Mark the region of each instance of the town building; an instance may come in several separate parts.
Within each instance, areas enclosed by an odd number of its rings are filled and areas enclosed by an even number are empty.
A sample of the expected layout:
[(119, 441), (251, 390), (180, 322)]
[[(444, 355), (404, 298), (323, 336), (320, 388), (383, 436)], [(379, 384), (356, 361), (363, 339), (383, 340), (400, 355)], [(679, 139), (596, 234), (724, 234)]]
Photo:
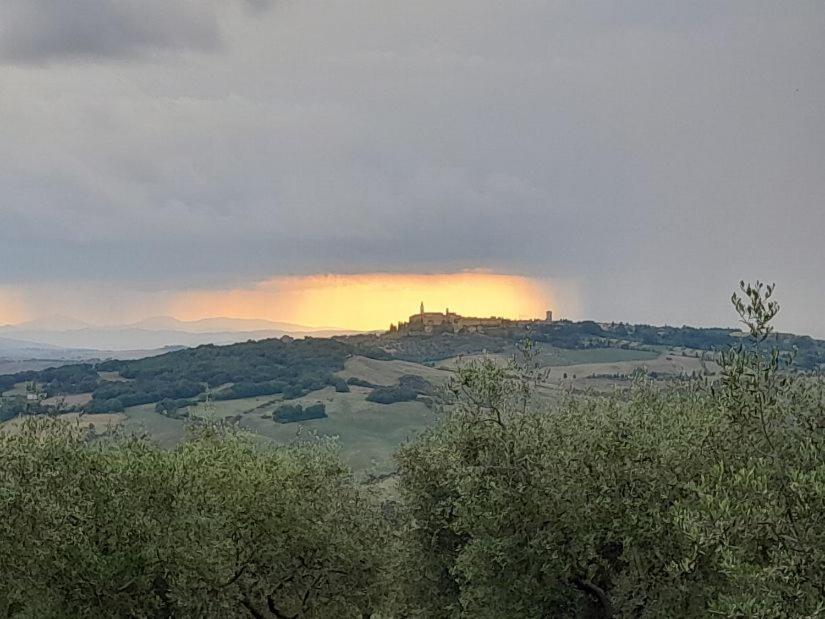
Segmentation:
[(389, 333), (402, 335), (421, 334), (476, 332), (482, 333), (487, 329), (509, 326), (526, 326), (537, 323), (553, 323), (553, 311), (547, 310), (544, 319), (520, 320), (513, 320), (501, 317), (466, 317), (450, 311), (448, 307), (444, 312), (427, 312), (422, 301), (418, 313), (410, 316), (408, 321), (390, 325)]

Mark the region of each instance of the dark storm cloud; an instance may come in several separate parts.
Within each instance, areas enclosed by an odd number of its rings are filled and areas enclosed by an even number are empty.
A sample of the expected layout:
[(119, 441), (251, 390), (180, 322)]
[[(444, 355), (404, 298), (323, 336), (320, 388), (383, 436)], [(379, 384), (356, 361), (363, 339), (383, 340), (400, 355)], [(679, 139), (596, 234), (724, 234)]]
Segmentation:
[[(101, 279), (113, 287), (176, 288), (235, 285), (287, 273), (366, 271), (439, 271), (479, 267), (580, 281), (585, 311), (590, 317), (697, 323), (727, 321), (729, 289), (741, 278), (777, 279), (795, 329), (825, 332), (815, 309), (825, 304), (825, 254), (819, 237), (825, 226), (825, 155), (824, 4), (820, 2), (580, 2), (474, 0), (245, 2), (8, 0), (0, 3), (0, 16), (15, 19), (15, 35), (0, 38), (6, 59), (0, 77), (0, 284)], [(212, 55), (168, 53), (158, 62), (130, 62), (133, 55), (163, 50), (216, 49)]]
[[(4, 0), (0, 7), (0, 58), (10, 62), (36, 63), (74, 59), (127, 58), (158, 50), (216, 50), (220, 45), (221, 35), (214, 4), (209, 0)], [(264, 8), (269, 3), (265, 0), (241, 0), (256, 8)]]

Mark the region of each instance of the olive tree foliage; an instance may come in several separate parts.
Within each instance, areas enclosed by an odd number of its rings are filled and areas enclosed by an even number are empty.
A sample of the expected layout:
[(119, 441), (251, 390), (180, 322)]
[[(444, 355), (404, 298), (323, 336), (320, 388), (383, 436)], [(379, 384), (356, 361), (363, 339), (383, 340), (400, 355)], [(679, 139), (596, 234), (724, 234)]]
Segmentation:
[(380, 558), (386, 531), (370, 498), (351, 478), (334, 451), (321, 445), (260, 449), (233, 432), (208, 428), (173, 451), (164, 451), (141, 439), (89, 446), (77, 428), (51, 418), (28, 421), (19, 434), (0, 436), (0, 615), (24, 617), (331, 617), (368, 617), (379, 605), (383, 595), (378, 586), (383, 569)]
[(547, 409), (531, 398), (536, 368), (527, 360), (502, 367), (487, 358), (459, 369), (451, 389), (456, 401), (445, 423), (404, 447), (398, 455), (402, 501), (409, 517), (399, 555), (399, 604), (407, 615), (427, 617), (713, 617), (824, 617), (825, 529), (825, 425), (822, 384), (815, 378), (791, 374), (783, 356), (766, 347), (778, 306), (772, 299), (773, 287), (743, 286), (744, 298), (734, 296), (734, 304), (748, 327), (751, 342), (724, 356), (721, 380), (664, 390), (644, 381), (636, 383), (629, 394), (569, 399)]
[(704, 583), (679, 575), (672, 560), (688, 551), (688, 543), (667, 514), (687, 492), (683, 482), (705, 469), (703, 446), (711, 422), (699, 394), (661, 395), (648, 384), (638, 384), (629, 403), (616, 398), (568, 399), (550, 412), (524, 401), (524, 374), (483, 359), (460, 370), (456, 383), (457, 403), (445, 424), (400, 450), (399, 459), (403, 497), (410, 519), (406, 549), (408, 563), (417, 569), (402, 580), (410, 614), (435, 617), (664, 616), (675, 609), (684, 616), (690, 614)]
[(700, 557), (714, 555), (721, 575), (731, 584), (713, 601), (712, 610), (726, 616), (783, 617), (825, 617), (825, 431), (825, 391), (821, 378), (792, 373), (794, 353), (784, 355), (771, 345), (772, 322), (780, 307), (772, 298), (774, 286), (745, 285), (731, 299), (751, 337), (749, 345), (736, 348), (722, 358), (722, 378), (712, 389), (714, 401), (720, 408), (725, 426), (730, 428), (725, 450), (716, 458), (709, 475), (695, 483), (696, 500), (679, 510), (680, 523), (693, 542), (692, 554), (682, 566), (687, 574)]

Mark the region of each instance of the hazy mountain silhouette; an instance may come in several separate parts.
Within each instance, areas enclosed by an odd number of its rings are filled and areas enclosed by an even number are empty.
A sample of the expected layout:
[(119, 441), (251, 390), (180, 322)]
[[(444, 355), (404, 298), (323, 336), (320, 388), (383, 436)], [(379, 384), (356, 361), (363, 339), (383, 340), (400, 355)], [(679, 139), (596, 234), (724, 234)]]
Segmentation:
[[(331, 328), (317, 328), (294, 324), (255, 319), (241, 319), (220, 317), (191, 321), (184, 321), (168, 316), (151, 317), (128, 325), (94, 326), (74, 318), (62, 316), (51, 316), (14, 325), (0, 326), (0, 337), (6, 337), (27, 344), (16, 348), (48, 349), (53, 348), (107, 351), (153, 350), (170, 346), (196, 346), (206, 344), (230, 344), (243, 341), (277, 338), (287, 335), (294, 337), (314, 336), (321, 337), (356, 333), (351, 330)], [(10, 346), (0, 346), (0, 355), (14, 347)]]

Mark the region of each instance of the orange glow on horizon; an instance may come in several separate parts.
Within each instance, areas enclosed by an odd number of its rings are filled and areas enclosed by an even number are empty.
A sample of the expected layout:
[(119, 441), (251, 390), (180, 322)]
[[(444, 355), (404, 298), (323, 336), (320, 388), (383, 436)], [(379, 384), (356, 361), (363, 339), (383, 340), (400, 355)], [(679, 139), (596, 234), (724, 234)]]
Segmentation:
[(0, 326), (8, 324), (14, 324), (26, 319), (28, 315), (25, 305), (21, 297), (20, 291), (10, 288), (0, 287)]
[(252, 288), (214, 291), (192, 291), (181, 293), (170, 303), (169, 313), (182, 320), (194, 320), (207, 317), (253, 318), (296, 323), (312, 327), (333, 327), (356, 330), (381, 330), (416, 313), (422, 301), (428, 311), (442, 311), (446, 309), (466, 316), (520, 318), (543, 318), (546, 309), (553, 309), (550, 288), (546, 282), (525, 277), (484, 272), (471, 271), (447, 274), (395, 274), (319, 275), (275, 278), (261, 283)]

